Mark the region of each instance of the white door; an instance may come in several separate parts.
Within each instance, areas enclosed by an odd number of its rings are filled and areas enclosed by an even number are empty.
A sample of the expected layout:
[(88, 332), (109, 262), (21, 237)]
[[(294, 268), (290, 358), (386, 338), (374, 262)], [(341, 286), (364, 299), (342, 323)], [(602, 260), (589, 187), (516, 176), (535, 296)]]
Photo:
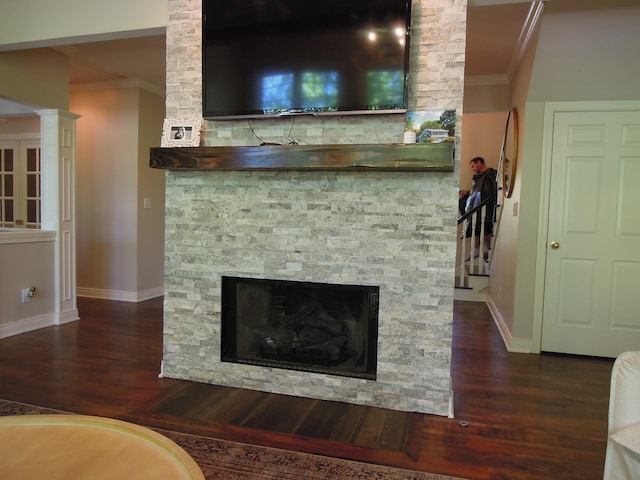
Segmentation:
[(626, 350), (640, 350), (640, 112), (557, 112), (554, 117), (549, 214), (543, 312), (542, 351), (613, 357)]

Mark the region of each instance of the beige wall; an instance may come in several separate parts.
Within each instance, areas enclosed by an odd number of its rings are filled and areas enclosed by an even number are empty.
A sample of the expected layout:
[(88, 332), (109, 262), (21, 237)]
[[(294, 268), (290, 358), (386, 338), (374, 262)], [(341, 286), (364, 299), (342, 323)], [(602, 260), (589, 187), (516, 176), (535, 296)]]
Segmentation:
[(564, 0), (548, 2), (545, 7), (540, 43), (537, 53), (527, 102), (603, 100), (628, 100), (639, 96), (638, 80), (640, 76), (640, 64), (638, 60), (640, 3), (636, 0)]
[(167, 0), (120, 0), (98, 1), (74, 0), (23, 0), (16, 2), (12, 2), (10, 7), (4, 6), (0, 21), (0, 51), (43, 46), (62, 45), (100, 39), (122, 37), (152, 32), (162, 33), (166, 25), (167, 7)]
[[(0, 310), (0, 338), (29, 330), (41, 326), (53, 325), (54, 320), (54, 302), (55, 298), (54, 285), (54, 236), (33, 231), (30, 239), (26, 234), (16, 232), (9, 234), (4, 233), (0, 235)], [(30, 302), (22, 303), (21, 290), (34, 285), (37, 289)]]
[(464, 113), (464, 136), (461, 143), (460, 174), (460, 187), (463, 189), (470, 189), (472, 181), (473, 173), (469, 165), (470, 160), (476, 156), (480, 156), (484, 158), (487, 166), (497, 169), (498, 167), (499, 157), (507, 115), (507, 111), (496, 111), (498, 112), (480, 113)]
[(34, 115), (23, 117), (14, 117), (0, 118), (0, 133), (5, 139), (15, 135), (28, 135), (32, 138), (35, 138), (39, 136), (40, 128), (40, 117), (34, 114)]
[[(116, 86), (76, 91), (71, 94), (71, 109), (82, 116), (77, 122), (77, 218), (78, 286), (80, 295), (135, 301), (162, 293), (162, 262), (163, 226), (159, 219), (164, 213), (163, 175), (146, 167), (149, 147), (159, 145), (164, 112), (163, 99), (133, 86)], [(142, 209), (143, 198), (151, 198), (152, 209)]]
[[(137, 291), (139, 296), (143, 298), (159, 295), (163, 292), (164, 239), (165, 175), (164, 171), (149, 168), (149, 148), (159, 146), (165, 109), (164, 104), (164, 99), (141, 89), (140, 94), (138, 152), (138, 170), (137, 203), (138, 219), (137, 226), (138, 278)], [(150, 208), (144, 208), (145, 197), (150, 203)]]
[[(46, 47), (70, 45), (74, 43), (164, 33), (167, 19), (167, 0), (112, 1), (99, 3), (76, 0), (27, 0), (13, 4), (9, 13), (0, 16), (0, 96), (36, 108), (52, 108), (82, 114), (78, 124), (78, 179), (77, 183), (78, 227), (78, 285), (80, 291), (98, 296), (135, 301), (163, 294), (163, 243), (164, 175), (148, 168), (149, 147), (159, 145), (164, 115), (164, 99), (139, 88), (133, 83), (115, 88), (69, 93), (69, 58), (60, 51)], [(0, 135), (39, 132), (39, 117), (34, 120), (0, 119)], [(151, 209), (143, 209), (144, 198), (150, 198)]]
[(77, 227), (78, 285), (80, 289), (88, 289), (130, 292), (135, 290), (136, 240), (136, 218), (137, 214), (135, 192), (137, 180), (137, 116), (138, 94), (136, 89), (131, 88), (76, 91), (71, 95), (71, 109), (82, 116), (77, 122)]
[(492, 113), (498, 111), (507, 111), (511, 105), (511, 85), (500, 83), (484, 83), (466, 79), (464, 90), (464, 113)]
[(0, 98), (5, 98), (41, 109), (69, 110), (69, 59), (67, 55), (48, 47), (70, 45), (77, 43), (164, 33), (167, 20), (167, 0), (115, 0), (107, 2), (89, 2), (81, 0), (60, 0), (53, 2), (46, 0), (23, 0), (3, 9), (0, 19)]
[(32, 50), (0, 53), (0, 96), (21, 103), (30, 105), (37, 108), (68, 110), (69, 60), (67, 56), (50, 49), (36, 49)]
[[(515, 108), (518, 121), (518, 142), (519, 148), (517, 157), (512, 196), (501, 200), (500, 222), (496, 232), (489, 287), (488, 302), (492, 310), (507, 346), (512, 351), (530, 351), (531, 331), (517, 334), (514, 313), (518, 272), (526, 277), (529, 268), (535, 268), (535, 261), (532, 266), (533, 255), (527, 253), (531, 247), (532, 238), (521, 230), (526, 229), (534, 212), (530, 207), (538, 202), (531, 201), (522, 206), (522, 191), (530, 188), (531, 184), (523, 181), (533, 165), (526, 165), (523, 161), (523, 141), (525, 128), (526, 100), (538, 37), (536, 32), (531, 41), (512, 80), (509, 107)], [(533, 296), (521, 290), (522, 300), (533, 302)]]

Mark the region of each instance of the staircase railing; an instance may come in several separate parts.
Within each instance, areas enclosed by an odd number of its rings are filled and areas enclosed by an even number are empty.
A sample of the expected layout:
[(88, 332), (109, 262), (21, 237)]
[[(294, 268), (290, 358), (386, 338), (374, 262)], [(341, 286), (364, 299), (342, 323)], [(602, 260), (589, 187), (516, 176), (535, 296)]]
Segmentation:
[[(457, 233), (460, 240), (458, 244), (458, 260), (456, 268), (455, 281), (455, 286), (461, 288), (469, 288), (469, 283), (468, 278), (470, 274), (479, 275), (488, 275), (492, 252), (491, 248), (491, 244), (485, 246), (485, 220), (487, 213), (487, 205), (494, 203), (496, 197), (493, 195), (483, 201), (477, 206), (459, 217), (457, 221), (458, 227)], [(480, 222), (480, 229), (477, 228), (477, 222)], [(493, 215), (495, 216), (496, 209), (493, 209)], [(480, 246), (475, 249), (476, 242)]]

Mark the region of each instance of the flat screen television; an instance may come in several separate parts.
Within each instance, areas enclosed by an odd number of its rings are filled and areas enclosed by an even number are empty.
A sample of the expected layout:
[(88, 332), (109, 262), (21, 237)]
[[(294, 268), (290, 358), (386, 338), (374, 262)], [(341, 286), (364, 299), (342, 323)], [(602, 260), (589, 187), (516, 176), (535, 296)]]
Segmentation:
[(411, 0), (323, 0), (315, 2), (308, 0), (203, 0), (203, 117), (207, 119), (225, 119), (302, 114), (402, 113), (407, 111), (407, 88)]

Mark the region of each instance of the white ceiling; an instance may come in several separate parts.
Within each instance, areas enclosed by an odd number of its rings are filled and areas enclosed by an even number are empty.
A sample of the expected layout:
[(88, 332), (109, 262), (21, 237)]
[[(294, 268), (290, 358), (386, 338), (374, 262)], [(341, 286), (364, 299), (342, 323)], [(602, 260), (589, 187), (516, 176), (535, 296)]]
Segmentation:
[[(165, 89), (165, 35), (150, 36), (70, 45), (54, 48), (70, 57), (70, 81), (72, 85), (123, 80), (137, 80), (148, 88), (161, 94)], [(519, 40), (528, 16), (532, 1), (514, 0), (469, 0), (467, 23), (467, 39), (465, 76), (467, 80), (478, 78), (507, 78), (519, 47)], [(0, 100), (0, 114), (4, 114), (3, 104)]]

